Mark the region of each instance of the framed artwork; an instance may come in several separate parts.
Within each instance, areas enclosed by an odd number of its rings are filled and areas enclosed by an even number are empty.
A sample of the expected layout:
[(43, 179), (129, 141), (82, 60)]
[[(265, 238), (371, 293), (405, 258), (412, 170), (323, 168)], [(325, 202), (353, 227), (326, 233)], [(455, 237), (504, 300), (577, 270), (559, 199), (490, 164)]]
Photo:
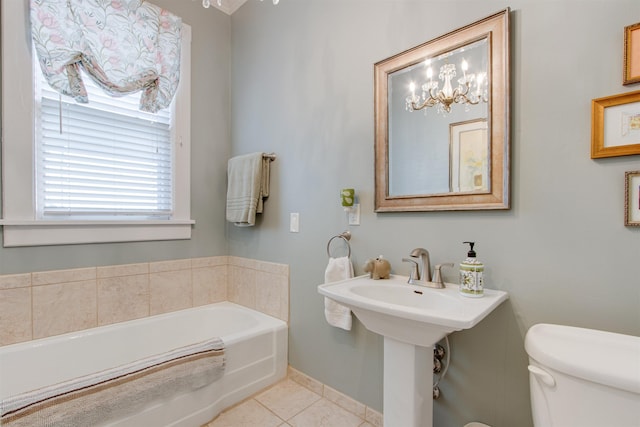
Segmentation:
[(626, 85), (632, 84), (640, 82), (640, 23), (639, 23), (625, 27), (624, 44), (624, 67), (623, 84)]
[(484, 193), (490, 190), (489, 168), (490, 160), (490, 149), (488, 139), (487, 119), (474, 120), (454, 123), (449, 124), (450, 132), (450, 191), (455, 192), (473, 192)]
[(625, 173), (625, 226), (640, 226), (640, 171), (631, 171)]
[(640, 91), (634, 91), (592, 100), (592, 125), (591, 158), (598, 158), (640, 154)]

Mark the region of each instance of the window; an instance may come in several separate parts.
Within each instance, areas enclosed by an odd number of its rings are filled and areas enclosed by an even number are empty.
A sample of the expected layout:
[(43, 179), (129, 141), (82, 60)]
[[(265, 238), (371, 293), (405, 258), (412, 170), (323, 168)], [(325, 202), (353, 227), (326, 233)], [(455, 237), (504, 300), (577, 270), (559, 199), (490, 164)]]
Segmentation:
[(34, 67), (35, 91), (36, 210), (38, 219), (119, 219), (123, 218), (152, 219), (170, 219), (173, 213), (172, 171), (173, 167), (171, 132), (173, 122), (170, 108), (154, 114), (139, 111), (139, 93), (117, 98), (106, 95), (89, 77), (83, 78), (90, 100), (90, 104), (80, 104), (66, 97), (62, 97), (46, 83), (37, 62)]
[[(138, 111), (139, 93), (123, 98), (111, 98), (89, 87), (88, 78), (83, 79), (89, 91), (90, 104), (79, 104), (62, 98), (45, 84), (35, 84), (32, 75), (23, 70), (35, 70), (28, 38), (28, 12), (21, 2), (2, 2), (3, 104), (2, 166), (3, 180), (3, 216), (0, 223), (3, 227), (3, 246), (27, 246), (84, 243), (180, 239), (191, 238), (190, 201), (190, 26), (183, 25), (180, 85), (171, 109), (155, 115)], [(117, 135), (119, 143), (112, 143)]]

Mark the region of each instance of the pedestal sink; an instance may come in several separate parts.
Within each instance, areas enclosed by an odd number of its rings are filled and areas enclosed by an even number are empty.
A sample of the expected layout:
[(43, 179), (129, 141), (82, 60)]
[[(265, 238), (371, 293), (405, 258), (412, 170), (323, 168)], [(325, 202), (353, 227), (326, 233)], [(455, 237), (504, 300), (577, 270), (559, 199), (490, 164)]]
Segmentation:
[(384, 336), (384, 425), (392, 427), (430, 427), (433, 423), (433, 401), (432, 397), (433, 371), (433, 346), (451, 332), (472, 328), (509, 297), (504, 291), (486, 289), (483, 298), (468, 298), (460, 294), (457, 285), (449, 284), (442, 290), (408, 284), (408, 277), (393, 274), (389, 279), (373, 280), (367, 275), (318, 286), (318, 292), (350, 308), (367, 329)]

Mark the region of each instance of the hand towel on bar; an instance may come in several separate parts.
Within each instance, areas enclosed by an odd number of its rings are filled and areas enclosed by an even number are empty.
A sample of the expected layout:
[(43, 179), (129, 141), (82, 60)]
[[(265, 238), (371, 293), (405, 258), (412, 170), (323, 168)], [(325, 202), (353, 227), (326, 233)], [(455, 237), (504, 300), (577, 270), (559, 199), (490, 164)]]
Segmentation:
[(263, 153), (252, 153), (231, 158), (228, 162), (228, 181), (226, 215), (227, 220), (238, 226), (255, 226), (255, 215), (263, 212), (263, 201), (269, 194), (270, 160), (263, 157)]
[[(330, 325), (347, 330), (351, 330), (352, 322), (351, 310), (345, 306), (325, 297), (324, 301), (325, 307), (325, 318)], [(349, 257), (345, 257), (333, 258), (331, 257), (325, 272), (325, 283), (334, 282), (351, 278), (354, 276), (353, 266)]]

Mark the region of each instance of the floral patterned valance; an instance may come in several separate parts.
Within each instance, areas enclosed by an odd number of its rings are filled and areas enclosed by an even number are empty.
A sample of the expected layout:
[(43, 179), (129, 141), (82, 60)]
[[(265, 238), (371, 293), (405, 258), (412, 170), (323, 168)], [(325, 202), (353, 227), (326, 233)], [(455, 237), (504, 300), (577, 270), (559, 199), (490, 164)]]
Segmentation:
[(178, 86), (180, 69), (181, 19), (165, 10), (142, 0), (31, 0), (31, 23), (33, 40), (43, 74), (52, 88), (65, 95), (72, 96), (78, 102), (87, 104), (88, 98), (80, 72), (82, 67), (109, 95), (118, 96), (141, 91), (140, 110), (154, 112), (169, 106)]

